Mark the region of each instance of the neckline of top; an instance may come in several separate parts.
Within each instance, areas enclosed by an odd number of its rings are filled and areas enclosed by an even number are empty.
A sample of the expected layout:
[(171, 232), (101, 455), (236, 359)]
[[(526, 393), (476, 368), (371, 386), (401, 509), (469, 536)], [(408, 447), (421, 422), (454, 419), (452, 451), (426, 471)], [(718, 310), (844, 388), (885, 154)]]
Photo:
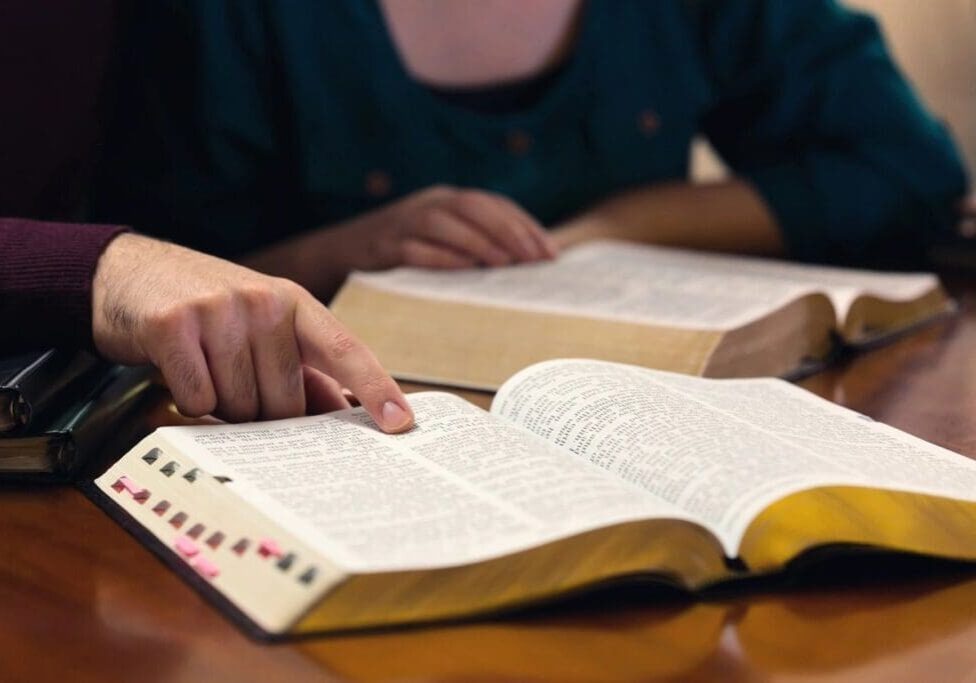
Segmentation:
[(596, 26), (599, 22), (597, 9), (602, 3), (583, 0), (579, 9), (577, 37), (574, 44), (563, 62), (563, 69), (549, 89), (533, 105), (521, 110), (499, 113), (477, 111), (438, 97), (426, 84), (416, 79), (408, 70), (391, 34), (378, 0), (359, 4), (366, 9), (364, 19), (371, 26), (376, 45), (383, 56), (379, 63), (387, 72), (389, 78), (382, 81), (388, 85), (393, 84), (398, 90), (397, 94), (419, 110), (434, 117), (481, 126), (508, 128), (515, 127), (530, 127), (547, 119), (552, 111), (560, 107), (565, 99), (578, 93), (586, 81), (595, 43)]

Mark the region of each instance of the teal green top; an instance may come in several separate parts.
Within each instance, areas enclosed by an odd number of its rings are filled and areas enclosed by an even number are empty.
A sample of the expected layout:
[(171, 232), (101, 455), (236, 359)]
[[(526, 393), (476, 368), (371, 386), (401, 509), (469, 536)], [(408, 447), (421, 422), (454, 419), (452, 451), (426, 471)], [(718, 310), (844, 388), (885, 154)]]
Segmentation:
[(549, 226), (620, 190), (688, 177), (690, 141), (703, 133), (737, 174), (751, 181), (775, 213), (792, 256), (809, 260), (851, 260), (881, 253), (914, 251), (950, 226), (952, 203), (965, 192), (966, 177), (945, 129), (925, 111), (888, 56), (875, 22), (830, 0), (592, 0), (584, 6), (577, 42), (568, 62), (537, 101), (520, 112), (483, 114), (441, 99), (407, 75), (375, 2), (353, 0), (141, 0), (137, 9), (119, 138), (110, 144), (98, 210), (102, 218), (160, 232), (191, 246), (231, 257), (301, 231), (330, 224), (435, 183), (489, 189), (511, 197)]

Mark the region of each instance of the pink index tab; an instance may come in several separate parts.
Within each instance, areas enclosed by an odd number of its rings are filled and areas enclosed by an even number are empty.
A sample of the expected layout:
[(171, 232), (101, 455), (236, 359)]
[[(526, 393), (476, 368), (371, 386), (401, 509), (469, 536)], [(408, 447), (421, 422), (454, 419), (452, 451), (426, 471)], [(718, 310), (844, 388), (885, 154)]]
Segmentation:
[(191, 566), (199, 573), (206, 578), (211, 580), (217, 577), (220, 573), (219, 567), (202, 555), (191, 562)]
[(266, 538), (259, 541), (257, 552), (263, 557), (273, 557), (277, 558), (282, 557), (284, 553), (280, 546), (272, 539)]
[(126, 491), (138, 502), (142, 503), (149, 498), (150, 492), (146, 489), (137, 485), (128, 476), (122, 475), (111, 487), (118, 492)]
[(192, 539), (185, 535), (181, 535), (176, 540), (174, 544), (175, 549), (184, 557), (189, 558), (199, 554), (199, 549)]

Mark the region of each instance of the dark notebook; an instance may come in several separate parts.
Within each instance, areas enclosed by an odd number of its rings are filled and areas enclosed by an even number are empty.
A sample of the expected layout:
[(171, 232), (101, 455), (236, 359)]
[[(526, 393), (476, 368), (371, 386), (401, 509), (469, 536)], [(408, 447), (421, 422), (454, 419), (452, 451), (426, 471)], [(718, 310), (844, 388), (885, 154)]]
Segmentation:
[(128, 430), (129, 418), (139, 407), (152, 384), (150, 369), (113, 366), (101, 373), (88, 389), (72, 400), (43, 424), (33, 420), (29, 430), (0, 439), (0, 479), (40, 479), (56, 481), (66, 481), (72, 479), (83, 463), (96, 456), (105, 442)]
[(29, 432), (32, 423), (41, 423), (97, 384), (109, 365), (90, 354), (51, 349), (0, 358), (0, 436)]

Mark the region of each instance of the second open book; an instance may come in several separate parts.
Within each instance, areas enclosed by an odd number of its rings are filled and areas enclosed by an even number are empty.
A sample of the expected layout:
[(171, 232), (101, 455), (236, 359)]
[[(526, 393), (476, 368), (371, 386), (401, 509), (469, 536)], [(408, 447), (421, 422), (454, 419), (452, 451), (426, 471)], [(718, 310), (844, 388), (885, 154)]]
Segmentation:
[(554, 358), (589, 357), (711, 377), (788, 376), (822, 364), (839, 338), (844, 344), (860, 346), (890, 336), (952, 308), (935, 275), (884, 273), (795, 264), (764, 259), (720, 255), (602, 240), (569, 249), (555, 261), (493, 269), (440, 272), (401, 268), (386, 273), (354, 273), (334, 302), (331, 309), (376, 353), (385, 366), (400, 379), (493, 390), (514, 372), (532, 363)]
[(412, 394), (418, 427), (405, 435), (382, 435), (361, 409), (260, 424), (161, 428), (95, 481), (106, 507), (176, 566), (198, 577), (264, 632), (278, 634), (373, 626), (468, 615), (539, 600), (615, 578), (647, 575), (693, 589), (739, 576), (772, 572), (806, 551), (828, 545), (859, 545), (976, 560), (976, 462), (878, 423), (777, 379), (711, 380), (597, 361), (565, 360), (538, 364), (517, 374), (500, 389), (488, 413), (449, 393)]

